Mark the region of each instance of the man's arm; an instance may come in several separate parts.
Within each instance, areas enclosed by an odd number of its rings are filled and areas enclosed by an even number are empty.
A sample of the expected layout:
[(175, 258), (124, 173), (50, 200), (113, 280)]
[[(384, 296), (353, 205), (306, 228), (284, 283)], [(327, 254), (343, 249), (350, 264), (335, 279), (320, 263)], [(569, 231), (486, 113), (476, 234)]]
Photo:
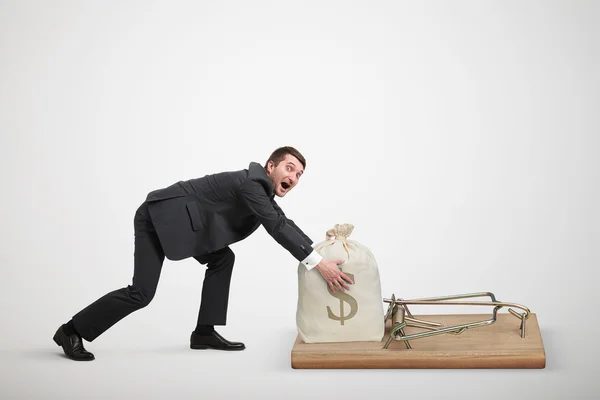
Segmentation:
[[(289, 219), (283, 211), (273, 199), (272, 204), (274, 208), (280, 215), (284, 217), (291, 226), (301, 235), (312, 245), (313, 241), (295, 224), (293, 220)], [(301, 261), (309, 270), (315, 267), (322, 260), (322, 256), (314, 249), (311, 254)]]
[(272, 203), (275, 210), (284, 217), (285, 217), (290, 225), (312, 245), (313, 241), (294, 223), (294, 221), (288, 218), (283, 211), (273, 199)]
[(314, 267), (323, 258), (311, 248), (312, 241), (302, 234), (295, 228), (295, 224), (289, 222), (285, 215), (279, 213), (267, 195), (262, 184), (252, 179), (248, 179), (237, 189), (237, 193), (242, 202), (250, 209), (259, 220), (266, 230), (274, 239), (291, 253), (298, 261), (307, 262)]
[(305, 239), (305, 235), (298, 232), (285, 216), (279, 213), (274, 207), (266, 193), (264, 185), (253, 179), (247, 179), (237, 190), (237, 194), (243, 203), (254, 213), (270, 235), (296, 258), (310, 268), (315, 267), (324, 278), (333, 292), (337, 289), (341, 291), (349, 289), (348, 283), (355, 283), (337, 267), (345, 260), (326, 260), (311, 247), (313, 241)]

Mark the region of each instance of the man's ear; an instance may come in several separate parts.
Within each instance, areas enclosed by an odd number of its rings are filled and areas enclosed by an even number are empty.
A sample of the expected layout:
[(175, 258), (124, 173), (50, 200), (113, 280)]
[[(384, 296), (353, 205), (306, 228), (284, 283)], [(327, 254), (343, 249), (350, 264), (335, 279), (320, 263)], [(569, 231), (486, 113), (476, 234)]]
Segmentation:
[(269, 160), (267, 164), (267, 169), (266, 169), (268, 174), (270, 174), (272, 171), (274, 167), (274, 162), (271, 160)]

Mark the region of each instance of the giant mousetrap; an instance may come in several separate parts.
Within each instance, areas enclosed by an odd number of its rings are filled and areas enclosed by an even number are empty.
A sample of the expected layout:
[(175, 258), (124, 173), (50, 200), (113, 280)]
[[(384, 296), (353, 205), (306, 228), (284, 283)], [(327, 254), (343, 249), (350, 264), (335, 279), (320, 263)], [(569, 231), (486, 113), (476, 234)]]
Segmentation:
[[(382, 299), (389, 306), (384, 316), (385, 334), (381, 341), (368, 342), (304, 343), (298, 335), (291, 353), (291, 364), (294, 369), (397, 368), (545, 368), (545, 353), (536, 314), (530, 312), (526, 306), (498, 301), (492, 292), (466, 294), (406, 300), (394, 297)], [(408, 305), (449, 305), (472, 306), (476, 308), (492, 307), (489, 314), (412, 315)], [(491, 301), (472, 301), (478, 297), (489, 297)], [(504, 306), (508, 309), (508, 313), (499, 313)]]

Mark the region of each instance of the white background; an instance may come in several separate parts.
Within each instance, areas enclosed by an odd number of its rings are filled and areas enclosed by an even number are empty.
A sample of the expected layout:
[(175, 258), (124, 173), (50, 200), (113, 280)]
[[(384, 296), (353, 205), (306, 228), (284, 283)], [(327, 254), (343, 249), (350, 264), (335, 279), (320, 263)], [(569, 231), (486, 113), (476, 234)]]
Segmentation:
[[(590, 398), (597, 396), (597, 268), (599, 264), (599, 151), (600, 61), (599, 3), (591, 1), (433, 1), (295, 1), (173, 1), (0, 1), (0, 49), (1, 271), (0, 392), (3, 398), (199, 398), (210, 394), (218, 398), (381, 398), (388, 396), (435, 398)], [(272, 150), (283, 145), (295, 146), (307, 157), (307, 169), (298, 186), (278, 204), (317, 243), (335, 223), (354, 223), (353, 239), (368, 247), (377, 258), (384, 296), (423, 297), (492, 290), (500, 300), (525, 304), (539, 317), (548, 365), (542, 370), (292, 370), (289, 357), (296, 335), (297, 261), (261, 228), (246, 241), (231, 246), (236, 255), (227, 326), (218, 329), (226, 338), (247, 343), (244, 353), (190, 351), (188, 338), (195, 325), (204, 270), (194, 259), (165, 263), (156, 296), (150, 306), (131, 315), (86, 347), (97, 355), (93, 363), (75, 363), (63, 357), (51, 338), (58, 326), (99, 296), (130, 283), (133, 270), (133, 213), (149, 191), (210, 173), (246, 168), (251, 160), (263, 163)]]

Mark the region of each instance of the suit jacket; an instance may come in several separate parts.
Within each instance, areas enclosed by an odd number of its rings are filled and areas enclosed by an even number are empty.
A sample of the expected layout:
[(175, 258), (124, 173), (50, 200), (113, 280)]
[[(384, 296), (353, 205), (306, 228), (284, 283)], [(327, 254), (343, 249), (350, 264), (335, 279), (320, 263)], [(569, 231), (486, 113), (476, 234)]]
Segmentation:
[(288, 219), (274, 200), (273, 187), (263, 166), (252, 161), (247, 169), (207, 175), (201, 178), (178, 182), (168, 187), (150, 192), (146, 198), (150, 215), (166, 257), (171, 260), (178, 260), (215, 251), (246, 238), (262, 224), (270, 235), (300, 262), (313, 251), (311, 246), (313, 242), (292, 220)]

